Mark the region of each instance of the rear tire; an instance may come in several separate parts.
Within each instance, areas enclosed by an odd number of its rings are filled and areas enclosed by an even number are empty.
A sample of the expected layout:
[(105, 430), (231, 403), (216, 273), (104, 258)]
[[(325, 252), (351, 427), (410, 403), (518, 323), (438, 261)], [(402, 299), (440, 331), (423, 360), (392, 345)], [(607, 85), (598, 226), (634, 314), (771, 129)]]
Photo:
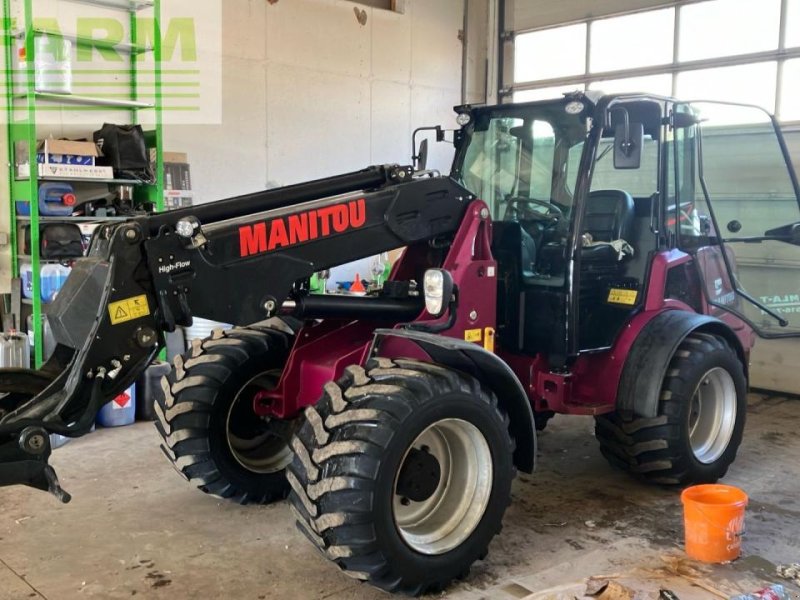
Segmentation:
[(290, 498), (300, 529), (318, 549), (349, 575), (388, 591), (414, 595), (443, 589), (452, 579), (466, 577), (472, 562), (485, 557), (490, 540), (500, 531), (502, 517), (510, 501), (510, 488), (514, 473), (512, 462), (514, 445), (508, 431), (508, 419), (498, 407), (495, 396), (472, 377), (434, 364), (408, 360), (371, 360), (367, 370), (351, 365), (337, 382), (328, 383), (318, 405), (306, 409), (306, 420), (291, 443), (295, 456), (286, 476), (293, 488)]
[(292, 337), (284, 332), (270, 329), (236, 328), (229, 331), (216, 330), (210, 339), (193, 341), (191, 351), (175, 359), (174, 368), (161, 382), (165, 397), (155, 403), (156, 426), (163, 440), (162, 451), (181, 476), (194, 483), (204, 492), (243, 503), (268, 503), (285, 497), (289, 490), (284, 470), (292, 458), (287, 444), (297, 426), (293, 421), (262, 420), (251, 409), (255, 394), (276, 384), (291, 348)]
[(723, 477), (734, 460), (742, 439), (746, 416), (747, 383), (742, 364), (737, 354), (722, 337), (704, 333), (692, 333), (682, 342), (669, 364), (661, 389), (657, 416), (653, 418), (624, 418), (617, 413), (596, 417), (596, 434), (602, 453), (610, 463), (650, 482), (668, 484), (712, 483)]

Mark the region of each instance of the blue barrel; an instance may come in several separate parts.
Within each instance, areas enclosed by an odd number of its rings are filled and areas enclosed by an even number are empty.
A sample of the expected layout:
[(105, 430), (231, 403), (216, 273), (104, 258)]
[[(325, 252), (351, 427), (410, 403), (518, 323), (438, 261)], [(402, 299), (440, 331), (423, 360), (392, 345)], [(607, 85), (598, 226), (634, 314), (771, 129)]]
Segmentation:
[(129, 425), (135, 423), (136, 405), (136, 401), (135, 386), (132, 386), (102, 407), (97, 416), (97, 423), (104, 427), (115, 427)]

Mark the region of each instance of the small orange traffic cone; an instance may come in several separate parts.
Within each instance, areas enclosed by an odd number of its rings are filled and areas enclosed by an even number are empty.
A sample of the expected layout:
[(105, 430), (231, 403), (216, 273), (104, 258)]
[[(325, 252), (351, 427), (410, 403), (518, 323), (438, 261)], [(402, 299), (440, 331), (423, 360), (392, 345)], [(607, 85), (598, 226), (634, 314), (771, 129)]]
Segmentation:
[(365, 293), (366, 291), (361, 281), (360, 274), (356, 273), (355, 278), (351, 286), (349, 291), (352, 293)]

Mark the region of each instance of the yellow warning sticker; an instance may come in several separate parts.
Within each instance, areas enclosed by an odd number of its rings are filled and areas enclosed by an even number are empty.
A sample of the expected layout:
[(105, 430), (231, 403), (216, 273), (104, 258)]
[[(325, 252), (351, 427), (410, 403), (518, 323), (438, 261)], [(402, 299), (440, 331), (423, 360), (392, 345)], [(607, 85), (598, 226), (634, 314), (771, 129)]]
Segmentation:
[(482, 337), (482, 329), (472, 329), (470, 330), (465, 330), (464, 335), (465, 341), (470, 342), (481, 342), (483, 338)]
[(612, 288), (609, 293), (608, 300), (609, 303), (629, 305), (635, 305), (638, 297), (638, 291), (635, 290)]
[(150, 311), (148, 301), (146, 295), (142, 295), (111, 303), (109, 306), (109, 313), (112, 325), (115, 325), (141, 318), (150, 315)]

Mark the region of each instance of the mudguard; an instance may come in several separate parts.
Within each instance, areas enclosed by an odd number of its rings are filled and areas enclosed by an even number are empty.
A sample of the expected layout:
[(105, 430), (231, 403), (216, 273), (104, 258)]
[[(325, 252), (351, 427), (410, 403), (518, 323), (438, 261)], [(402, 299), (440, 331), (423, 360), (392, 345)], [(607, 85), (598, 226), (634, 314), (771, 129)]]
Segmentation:
[(617, 409), (622, 415), (649, 418), (657, 416), (660, 389), (672, 356), (686, 337), (693, 332), (703, 332), (718, 335), (724, 338), (738, 354), (747, 376), (747, 363), (746, 354), (741, 342), (734, 331), (724, 322), (713, 317), (681, 310), (668, 310), (653, 317), (644, 327), (631, 348), (621, 376), (617, 399)]
[(435, 362), (473, 375), (496, 394), (499, 404), (508, 415), (510, 420), (509, 430), (517, 443), (513, 458), (516, 468), (525, 473), (534, 472), (537, 444), (533, 413), (529, 400), (521, 383), (509, 366), (494, 354), (475, 344), (457, 339), (430, 333), (405, 329), (376, 329), (370, 356), (380, 356), (380, 343), (383, 338), (391, 337), (405, 339), (415, 344)]

